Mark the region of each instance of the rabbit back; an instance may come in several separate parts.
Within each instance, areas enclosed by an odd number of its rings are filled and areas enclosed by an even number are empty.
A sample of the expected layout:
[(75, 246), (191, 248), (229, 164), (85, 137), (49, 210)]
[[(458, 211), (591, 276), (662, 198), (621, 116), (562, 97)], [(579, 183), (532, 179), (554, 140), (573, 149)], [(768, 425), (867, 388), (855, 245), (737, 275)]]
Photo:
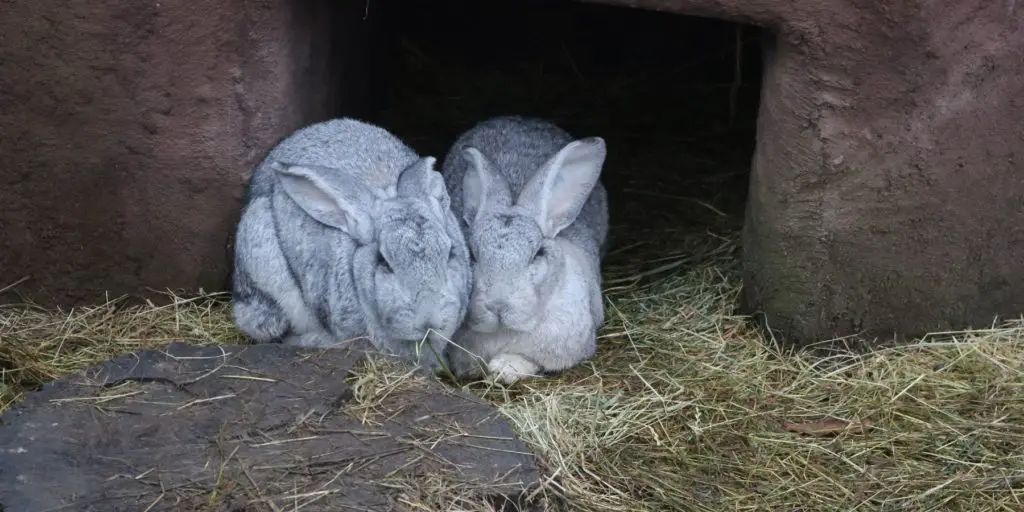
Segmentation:
[[(311, 125), (299, 130), (276, 146), (253, 172), (236, 239), (236, 270), (234, 280), (236, 324), (258, 341), (284, 341), (306, 346), (323, 346), (367, 335), (380, 348), (407, 356), (412, 351), (408, 339), (426, 337), (425, 327), (419, 336), (421, 316), (432, 329), (454, 332), (465, 311), (470, 280), (464, 239), (449, 209), (443, 183), (438, 194), (432, 184), (444, 182), (432, 168), (433, 158), (423, 158), (387, 130), (361, 121), (342, 118)], [(452, 255), (450, 265), (442, 271), (405, 252), (409, 247)], [(357, 215), (339, 216), (336, 211), (320, 211), (324, 197), (338, 197), (358, 206)], [(392, 270), (383, 258), (387, 251), (391, 262), (403, 266)], [(385, 266), (389, 275), (380, 276)]]
[(355, 177), (369, 188), (380, 189), (393, 186), (400, 172), (419, 157), (414, 150), (387, 130), (381, 127), (350, 118), (337, 118), (314, 124), (301, 128), (279, 143), (257, 167), (250, 178), (249, 193), (250, 198), (270, 195), (273, 190), (275, 179), (271, 166), (275, 162), (323, 166), (343, 170)]
[[(355, 242), (315, 221), (280, 193), (275, 194), (277, 179), (274, 166), (279, 162), (329, 167), (349, 174), (370, 188), (383, 188), (393, 185), (399, 173), (419, 156), (414, 151), (386, 129), (351, 118), (337, 118), (299, 128), (272, 149), (251, 175), (237, 232), (233, 294), (236, 323), (254, 339), (261, 342), (280, 341), (307, 346), (319, 346), (366, 334), (370, 329), (362, 313), (358, 298), (352, 293), (353, 283), (346, 272), (333, 272), (332, 268), (351, 268)], [(296, 249), (285, 253), (284, 246)]]

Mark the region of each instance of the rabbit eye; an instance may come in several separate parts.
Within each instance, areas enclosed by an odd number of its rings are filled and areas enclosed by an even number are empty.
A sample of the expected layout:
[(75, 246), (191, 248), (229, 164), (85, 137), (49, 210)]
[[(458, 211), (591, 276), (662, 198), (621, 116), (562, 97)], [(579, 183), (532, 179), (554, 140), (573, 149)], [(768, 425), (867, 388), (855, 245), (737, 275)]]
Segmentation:
[(532, 261), (536, 262), (537, 260), (546, 256), (546, 251), (542, 245), (537, 251), (533, 257)]
[(382, 253), (378, 253), (377, 263), (381, 270), (389, 274), (394, 273), (390, 265), (385, 258)]

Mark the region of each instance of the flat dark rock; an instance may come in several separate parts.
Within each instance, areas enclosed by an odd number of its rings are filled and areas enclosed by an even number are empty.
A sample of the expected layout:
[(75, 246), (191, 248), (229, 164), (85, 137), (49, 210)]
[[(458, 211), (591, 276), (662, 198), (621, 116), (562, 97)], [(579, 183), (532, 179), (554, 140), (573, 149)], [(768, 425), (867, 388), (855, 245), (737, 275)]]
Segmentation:
[(532, 456), (498, 412), (486, 402), (420, 374), (374, 403), (356, 400), (357, 392), (347, 381), (366, 356), (366, 345), (326, 350), (298, 349), (275, 344), (208, 347), (173, 344), (165, 351), (143, 350), (48, 384), (0, 417), (0, 509), (8, 512), (186, 510), (258, 511), (267, 510), (401, 510), (400, 497), (428, 493), (443, 484), (447, 493), (474, 498), (518, 497), (535, 485), (539, 478)]

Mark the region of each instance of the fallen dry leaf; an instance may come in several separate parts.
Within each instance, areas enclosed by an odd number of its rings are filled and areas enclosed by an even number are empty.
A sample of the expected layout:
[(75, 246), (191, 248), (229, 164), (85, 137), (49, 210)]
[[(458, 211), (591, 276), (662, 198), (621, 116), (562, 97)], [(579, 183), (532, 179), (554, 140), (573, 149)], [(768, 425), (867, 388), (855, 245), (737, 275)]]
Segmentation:
[(846, 432), (854, 434), (864, 434), (872, 425), (871, 420), (864, 420), (860, 422), (850, 422), (832, 418), (813, 422), (797, 423), (786, 423), (782, 426), (788, 431), (800, 434), (815, 436), (823, 436), (834, 435)]

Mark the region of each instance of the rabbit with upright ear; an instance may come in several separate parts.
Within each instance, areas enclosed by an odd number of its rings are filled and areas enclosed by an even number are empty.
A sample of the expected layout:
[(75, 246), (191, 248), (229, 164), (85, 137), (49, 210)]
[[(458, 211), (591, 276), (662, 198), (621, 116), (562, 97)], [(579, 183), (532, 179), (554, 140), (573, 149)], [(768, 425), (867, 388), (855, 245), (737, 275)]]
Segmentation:
[(279, 342), (308, 347), (323, 347), (365, 336), (380, 350), (409, 358), (436, 370), (443, 359), (445, 345), (465, 317), (471, 282), (468, 251), (441, 175), (434, 169), (435, 157), (422, 157), (387, 130), (355, 119), (341, 118), (306, 126), (279, 143), (252, 174), (236, 236), (233, 284), (233, 316), (238, 327), (257, 342)]
[(599, 179), (606, 155), (605, 141), (598, 136), (574, 140), (566, 131), (544, 120), (508, 116), (485, 120), (461, 135), (447, 154), (442, 169), (456, 215), (462, 217), (470, 251), (473, 286), (466, 320), (448, 346), (448, 356), (453, 372), (461, 378), (482, 373), (508, 384), (527, 377), (563, 371), (595, 355), (596, 335), (604, 320), (601, 284), (601, 260), (604, 254), (609, 218), (606, 192)]

